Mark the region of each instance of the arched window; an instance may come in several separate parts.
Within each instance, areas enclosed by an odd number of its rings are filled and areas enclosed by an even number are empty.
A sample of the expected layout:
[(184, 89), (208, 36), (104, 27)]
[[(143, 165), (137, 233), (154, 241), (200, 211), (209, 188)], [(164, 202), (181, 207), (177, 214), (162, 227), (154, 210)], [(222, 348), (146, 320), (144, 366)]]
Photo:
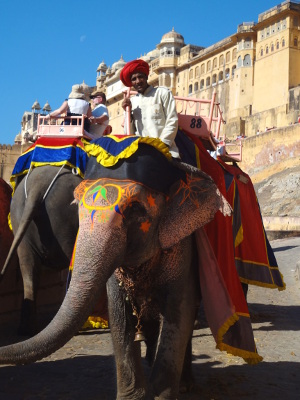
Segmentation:
[(275, 51), (274, 50), (274, 44), (272, 42), (271, 47), (271, 52)]
[(204, 74), (205, 72), (205, 64), (202, 64), (201, 67), (201, 74)]
[(223, 81), (223, 71), (221, 71), (219, 72), (218, 81), (221, 82)]
[(219, 58), (219, 66), (222, 67), (224, 63), (224, 55), (221, 55)]
[(210, 77), (207, 77), (206, 80), (206, 87), (209, 87), (210, 85)]
[(240, 55), (237, 60), (237, 66), (239, 69), (242, 65), (242, 59)]
[(193, 70), (192, 68), (189, 72), (189, 79), (193, 79)]
[(251, 56), (248, 54), (246, 54), (243, 61), (243, 65), (246, 66), (251, 66)]
[(230, 54), (229, 50), (226, 54), (226, 61), (227, 63), (230, 62)]
[(266, 46), (266, 54), (270, 53), (269, 52), (269, 48), (270, 47)]
[(203, 78), (200, 82), (200, 90), (204, 88), (204, 80)]
[(213, 69), (216, 68), (217, 68), (217, 60), (216, 56), (213, 60)]
[(237, 50), (235, 49), (233, 49), (232, 56), (232, 60), (235, 60), (237, 57)]
[(194, 92), (197, 92), (199, 90), (198, 87), (198, 82), (195, 82), (194, 87)]
[(235, 64), (232, 68), (232, 77), (233, 77), (236, 69), (236, 65)]
[(263, 54), (263, 48), (261, 48), (260, 51), (260, 55), (262, 58)]
[(211, 62), (210, 59), (207, 63), (207, 72), (211, 70)]
[(294, 46), (297, 47), (298, 45), (298, 38), (296, 37), (294, 37)]
[(276, 44), (276, 49), (278, 50), (280, 46), (279, 41), (277, 41)]
[(199, 78), (200, 76), (200, 68), (198, 65), (195, 69), (195, 78)]
[(215, 73), (212, 77), (212, 85), (215, 85), (217, 81), (217, 76)]
[(282, 39), (282, 47), (285, 47), (285, 39)]
[(192, 84), (190, 84), (189, 87), (189, 94), (193, 93), (192, 92)]
[(225, 71), (225, 79), (229, 79), (230, 77), (230, 70), (228, 67)]

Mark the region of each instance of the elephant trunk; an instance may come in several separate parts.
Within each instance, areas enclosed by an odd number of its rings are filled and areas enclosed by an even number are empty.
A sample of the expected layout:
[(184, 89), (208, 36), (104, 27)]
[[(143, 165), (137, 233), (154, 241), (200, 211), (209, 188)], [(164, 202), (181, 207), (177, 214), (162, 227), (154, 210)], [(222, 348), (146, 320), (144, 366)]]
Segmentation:
[[(76, 248), (74, 268), (70, 285), (64, 300), (57, 314), (47, 327), (37, 335), (25, 341), (0, 348), (0, 364), (25, 364), (39, 360), (53, 353), (60, 348), (66, 343), (76, 334), (93, 310), (94, 307), (105, 289), (106, 282), (112, 274), (115, 268), (122, 265), (123, 260), (124, 248), (126, 240), (126, 234), (120, 230), (109, 233), (107, 229), (99, 236), (90, 231), (90, 235), (85, 231), (79, 231)], [(100, 255), (105, 253), (105, 259)], [(101, 241), (97, 240), (101, 236)]]

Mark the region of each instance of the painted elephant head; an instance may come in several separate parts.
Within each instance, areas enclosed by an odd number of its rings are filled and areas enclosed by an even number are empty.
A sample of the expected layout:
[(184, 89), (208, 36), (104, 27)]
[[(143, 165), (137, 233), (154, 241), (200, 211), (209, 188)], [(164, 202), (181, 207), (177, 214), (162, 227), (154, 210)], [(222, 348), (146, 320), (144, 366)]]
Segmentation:
[(124, 260), (127, 264), (142, 263), (147, 259), (152, 257), (158, 248), (166, 249), (172, 246), (211, 220), (216, 212), (220, 207), (219, 199), (207, 184), (206, 177), (192, 177), (188, 175), (186, 182), (181, 180), (173, 186), (170, 196), (155, 191), (139, 183), (128, 180), (114, 180), (106, 178), (102, 178), (95, 180), (84, 180), (75, 191), (75, 197), (79, 204), (80, 235), (78, 239), (89, 237), (89, 243), (94, 240), (99, 241), (99, 237), (105, 236), (103, 229), (106, 233), (110, 228), (120, 235), (121, 226), (126, 232), (127, 240)]
[[(139, 265), (152, 258), (158, 250), (170, 248), (184, 238), (190, 235), (198, 228), (209, 222), (214, 216), (217, 210), (230, 214), (228, 203), (223, 199), (211, 178), (197, 169), (178, 162), (171, 162), (167, 160), (153, 148), (146, 146), (143, 150), (143, 157), (137, 155), (128, 164), (125, 160), (115, 169), (109, 171), (97, 164), (95, 159), (90, 161), (85, 180), (75, 189), (75, 197), (79, 204), (79, 215), (80, 225), (77, 246), (83, 249), (81, 242), (88, 243), (90, 248), (98, 248), (108, 235), (111, 242), (111, 253), (115, 254), (125, 245), (125, 249), (118, 262), (123, 265)], [(109, 257), (106, 250), (105, 255), (107, 261)], [(99, 256), (103, 255), (103, 251), (98, 251)], [(126, 236), (126, 244), (122, 242)]]

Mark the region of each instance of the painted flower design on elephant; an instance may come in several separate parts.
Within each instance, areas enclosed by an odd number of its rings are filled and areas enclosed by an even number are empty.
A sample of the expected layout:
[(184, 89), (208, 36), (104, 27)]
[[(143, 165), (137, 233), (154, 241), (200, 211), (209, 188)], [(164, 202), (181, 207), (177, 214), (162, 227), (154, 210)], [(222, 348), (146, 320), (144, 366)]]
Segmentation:
[[(149, 193), (149, 188), (131, 181), (121, 181), (117, 182), (102, 178), (98, 180), (84, 180), (75, 190), (74, 194), (75, 198), (79, 203), (79, 218), (83, 220), (88, 214), (91, 221), (91, 228), (92, 230), (95, 221), (102, 223), (109, 223), (111, 212), (113, 211), (119, 214), (124, 218), (123, 211), (134, 203), (140, 203), (140, 191), (143, 186), (147, 203), (153, 214), (158, 213), (158, 207), (156, 197), (162, 194)], [(149, 231), (151, 224), (150, 220), (141, 221), (140, 229), (143, 233), (147, 233)]]

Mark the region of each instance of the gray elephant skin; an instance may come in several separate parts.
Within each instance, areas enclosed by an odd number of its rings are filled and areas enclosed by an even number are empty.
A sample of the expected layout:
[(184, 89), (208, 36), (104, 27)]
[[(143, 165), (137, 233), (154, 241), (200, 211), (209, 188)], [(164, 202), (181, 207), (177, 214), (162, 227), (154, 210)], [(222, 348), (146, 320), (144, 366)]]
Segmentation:
[(16, 183), (15, 193), (12, 198), (10, 210), (12, 228), (15, 235), (11, 248), (3, 268), (10, 267), (10, 263), (14, 258), (15, 251), (17, 251), (23, 282), (24, 294), (21, 310), (21, 315), (18, 333), (25, 336), (31, 336), (37, 332), (36, 302), (40, 276), (43, 270), (49, 269), (58, 271), (69, 267), (70, 262), (78, 228), (78, 213), (76, 204), (71, 204), (74, 199), (73, 192), (82, 179), (79, 175), (75, 175), (69, 167), (62, 169), (55, 166), (47, 165), (33, 169), (27, 177), (19, 177)]
[[(88, 164), (85, 178), (75, 190), (75, 197), (78, 203), (79, 225), (73, 274), (69, 289), (59, 311), (47, 327), (35, 336), (23, 342), (0, 348), (0, 364), (22, 364), (36, 361), (51, 354), (61, 347), (76, 334), (107, 287), (109, 307), (109, 318), (115, 356), (117, 381), (117, 399), (177, 399), (181, 375), (187, 348), (192, 334), (196, 308), (199, 300), (199, 282), (195, 255), (196, 251), (193, 233), (213, 218), (218, 209), (228, 214), (228, 205), (210, 177), (198, 170), (174, 161), (169, 161), (153, 147), (141, 144), (137, 152), (128, 159), (120, 160), (113, 168), (103, 168), (92, 156)], [(137, 331), (142, 331), (149, 349), (148, 358), (152, 364), (148, 385), (142, 370), (140, 342), (134, 340)], [(62, 224), (58, 223), (57, 234), (61, 234)], [(72, 236), (75, 232), (64, 232), (63, 236)], [(56, 203), (53, 199), (53, 209)]]

